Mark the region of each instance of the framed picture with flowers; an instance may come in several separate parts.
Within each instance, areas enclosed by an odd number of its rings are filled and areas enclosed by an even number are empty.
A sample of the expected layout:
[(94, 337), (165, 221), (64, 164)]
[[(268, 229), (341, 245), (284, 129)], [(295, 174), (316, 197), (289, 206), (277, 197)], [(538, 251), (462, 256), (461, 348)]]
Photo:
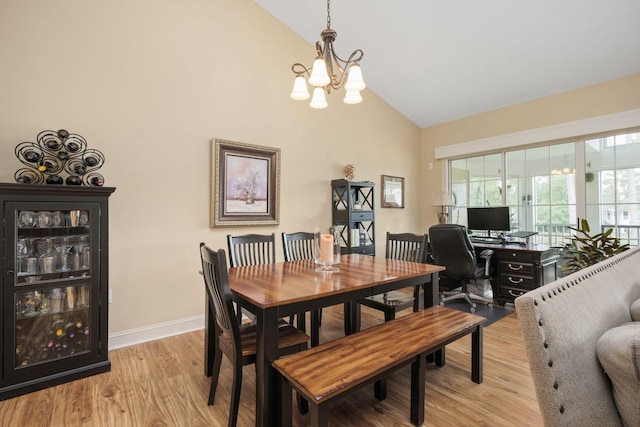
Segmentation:
[(219, 139), (214, 139), (212, 150), (212, 186), (211, 227), (224, 226), (238, 226), (275, 225), (279, 224), (280, 157), (280, 149), (260, 146)]

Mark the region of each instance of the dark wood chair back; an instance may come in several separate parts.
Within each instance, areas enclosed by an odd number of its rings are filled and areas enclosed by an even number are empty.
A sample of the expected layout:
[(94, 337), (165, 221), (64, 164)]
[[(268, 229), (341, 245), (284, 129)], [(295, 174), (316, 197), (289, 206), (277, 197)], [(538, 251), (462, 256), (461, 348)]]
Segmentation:
[(427, 243), (428, 234), (420, 235), (409, 233), (400, 233), (394, 234), (387, 232), (386, 241), (386, 258), (400, 260), (416, 262), (423, 262)]
[[(256, 338), (256, 325), (252, 323), (239, 324), (238, 317), (234, 311), (226, 261), (226, 255), (224, 250), (213, 251), (201, 242), (200, 248), (202, 267), (209, 302), (212, 306), (216, 321), (216, 341), (213, 346), (215, 355), (212, 367), (212, 380), (209, 395), (208, 404), (213, 405), (215, 398), (221, 365), (222, 353), (232, 362), (233, 376), (233, 384), (231, 388), (229, 426), (235, 426), (237, 422), (242, 382), (242, 366), (255, 363), (257, 347)], [(306, 334), (285, 323), (278, 328), (278, 351), (281, 356), (306, 349), (309, 338)], [(297, 401), (303, 414), (307, 409), (306, 401), (298, 395)]]
[(229, 258), (231, 267), (237, 267), (251, 265), (257, 265), (275, 263), (275, 233), (268, 235), (251, 234), (236, 236), (227, 235), (229, 254)]
[(285, 261), (294, 261), (306, 259), (314, 259), (314, 233), (306, 232), (284, 233), (283, 231), (282, 238), (284, 257)]
[(229, 349), (222, 350), (231, 350), (229, 356), (241, 365), (242, 345), (241, 347), (239, 323), (236, 316), (232, 299), (232, 295), (229, 283), (225, 251), (221, 249), (217, 251), (213, 251), (201, 242), (200, 247), (203, 273), (207, 292), (210, 303), (214, 308), (217, 327), (222, 334), (230, 340), (232, 344)]

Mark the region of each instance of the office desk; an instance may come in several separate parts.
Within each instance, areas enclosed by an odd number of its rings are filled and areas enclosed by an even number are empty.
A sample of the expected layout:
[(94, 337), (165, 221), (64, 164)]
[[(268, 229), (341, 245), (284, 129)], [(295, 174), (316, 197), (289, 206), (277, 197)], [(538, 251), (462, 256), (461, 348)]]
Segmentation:
[(484, 242), (473, 242), (474, 247), (478, 253), (485, 249), (493, 249), (492, 266), (494, 267), (493, 282), (494, 299), (503, 304), (507, 302), (513, 303), (515, 298), (535, 288), (556, 280), (556, 270), (559, 253), (559, 249), (545, 245), (531, 244), (524, 246), (516, 243), (496, 244)]
[[(229, 283), (235, 298), (243, 307), (256, 315), (257, 325), (256, 394), (256, 426), (277, 425), (279, 421), (281, 402), (278, 390), (275, 371), (270, 364), (277, 358), (278, 319), (296, 313), (301, 313), (340, 303), (352, 303), (362, 298), (402, 288), (423, 285), (424, 307), (431, 306), (438, 301), (438, 273), (445, 269), (440, 266), (387, 259), (383, 257), (353, 254), (342, 255), (338, 273), (323, 273), (315, 272), (316, 265), (313, 260), (307, 260), (231, 268), (229, 270)], [(207, 304), (205, 330), (205, 372), (210, 375), (215, 343), (215, 320), (211, 307)]]

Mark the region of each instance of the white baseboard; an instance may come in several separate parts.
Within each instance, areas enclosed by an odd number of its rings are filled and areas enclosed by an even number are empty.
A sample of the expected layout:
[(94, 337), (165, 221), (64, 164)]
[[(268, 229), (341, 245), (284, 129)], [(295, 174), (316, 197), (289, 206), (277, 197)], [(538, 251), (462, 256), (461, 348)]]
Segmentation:
[(197, 330), (204, 329), (205, 320), (203, 315), (157, 324), (135, 329), (109, 334), (109, 350), (114, 350), (120, 348), (177, 335)]

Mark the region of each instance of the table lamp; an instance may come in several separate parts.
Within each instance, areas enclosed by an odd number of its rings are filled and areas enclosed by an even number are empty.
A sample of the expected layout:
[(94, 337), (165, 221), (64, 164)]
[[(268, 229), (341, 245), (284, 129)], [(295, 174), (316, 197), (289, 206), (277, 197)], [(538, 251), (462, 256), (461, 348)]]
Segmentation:
[(449, 192), (445, 191), (438, 191), (433, 202), (432, 201), (432, 206), (441, 206), (441, 211), (438, 215), (438, 219), (440, 224), (444, 224), (448, 222), (447, 221), (448, 214), (446, 211), (446, 207), (453, 206), (454, 203)]

